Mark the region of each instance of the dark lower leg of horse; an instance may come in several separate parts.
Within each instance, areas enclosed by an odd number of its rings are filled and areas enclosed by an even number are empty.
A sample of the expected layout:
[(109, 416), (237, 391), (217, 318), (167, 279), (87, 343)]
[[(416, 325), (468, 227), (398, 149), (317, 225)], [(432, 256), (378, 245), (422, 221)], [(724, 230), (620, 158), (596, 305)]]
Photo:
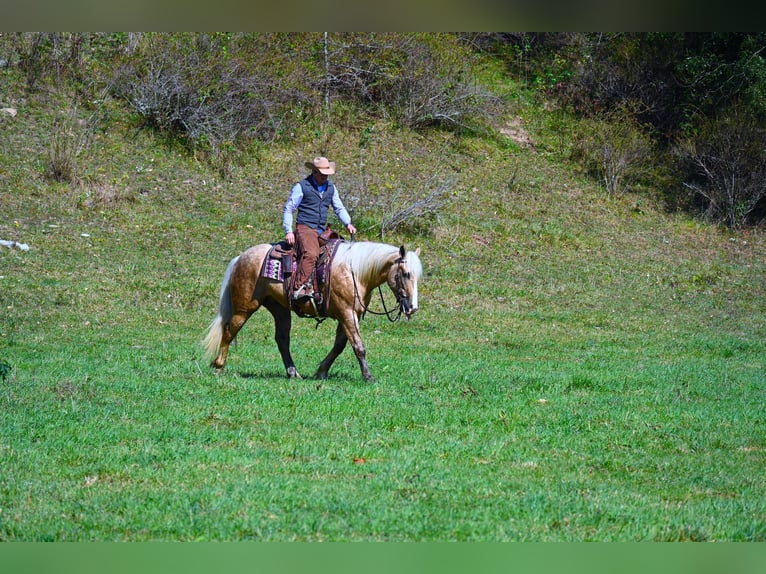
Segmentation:
[(275, 325), (275, 340), (282, 359), (287, 374), (289, 378), (301, 378), (292, 358), (290, 350), (290, 340), (291, 322), (292, 318), (289, 310), (272, 300), (263, 303), (273, 316)]
[(351, 313), (338, 320), (344, 333), (350, 342), (361, 369), (362, 375), (365, 381), (370, 382), (375, 382), (366, 360), (366, 351), (359, 331), (358, 316)]
[(339, 324), (336, 330), (336, 336), (334, 344), (331, 350), (320, 364), (316, 374), (316, 378), (327, 379), (328, 377), (329, 370), (337, 357), (342, 353), (348, 343), (348, 339), (342, 326)]
[(372, 383), (376, 382), (375, 379), (370, 370), (368, 364), (366, 360), (366, 353), (363, 347), (360, 351), (355, 350), (356, 355), (362, 372), (362, 375), (365, 381)]
[(376, 382), (369, 368), (366, 358), (366, 351), (360, 338), (359, 338), (351, 343), (361, 369), (362, 375), (365, 381), (370, 382)]

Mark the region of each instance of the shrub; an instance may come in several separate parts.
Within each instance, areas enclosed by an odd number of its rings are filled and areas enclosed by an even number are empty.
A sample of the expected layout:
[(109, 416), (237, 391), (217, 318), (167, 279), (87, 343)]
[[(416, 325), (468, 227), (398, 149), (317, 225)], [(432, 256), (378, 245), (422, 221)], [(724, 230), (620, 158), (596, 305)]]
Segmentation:
[(471, 129), (479, 128), (496, 114), (498, 99), (487, 91), (480, 89), (471, 76), (472, 51), (460, 42), (460, 38), (452, 34), (388, 34), (340, 34), (327, 37), (325, 45), (325, 89), (349, 99), (373, 106), (384, 117), (389, 117), (402, 126), (417, 129), (435, 125)]
[(227, 165), (227, 158), (241, 148), (241, 139), (255, 139), (265, 142), (302, 132), (325, 136), (318, 144), (320, 151), (332, 131), (331, 124), (349, 109), (390, 120), (403, 127), (422, 129), (433, 125), (475, 130), (491, 122), (499, 107), (499, 99), (478, 88), (471, 75), (472, 51), (455, 34), (369, 34), (355, 33), (227, 34), (132, 34), (125, 46), (126, 55), (113, 77), (114, 92), (128, 102), (148, 126), (183, 137), (192, 149), (209, 151), (220, 165)]
[(80, 79), (82, 72), (83, 44), (86, 37), (84, 33), (32, 32), (20, 33), (14, 33), (12, 40), (13, 50), (18, 60), (18, 64), (25, 76), (27, 89), (31, 91), (37, 89), (40, 83), (47, 79), (52, 79), (58, 83), (66, 76), (76, 79)]
[(617, 194), (626, 192), (646, 175), (651, 167), (653, 152), (652, 141), (635, 119), (634, 113), (625, 106), (604, 114), (600, 118), (583, 120), (580, 128), (582, 132), (573, 150), (573, 158), (583, 165), (587, 171), (601, 181), (609, 194)]
[(243, 138), (269, 141), (279, 132), (285, 115), (305, 99), (301, 93), (284, 84), (279, 69), (262, 63), (271, 56), (259, 36), (233, 36), (225, 34), (144, 34), (131, 55), (117, 71), (114, 79), (115, 93), (129, 102), (146, 123), (163, 131), (182, 135), (188, 139), (191, 147), (210, 151), (215, 155), (226, 151)]
[(76, 105), (72, 105), (66, 110), (62, 111), (61, 115), (55, 119), (49, 142), (48, 152), (47, 176), (57, 182), (67, 182), (75, 184), (80, 183), (79, 158), (90, 142), (90, 134), (85, 123), (79, 119), (78, 112)]
[[(397, 231), (427, 235), (432, 223), (439, 218), (442, 210), (454, 196), (457, 174), (451, 170), (445, 170), (443, 163), (445, 154), (432, 154), (417, 146), (409, 147), (407, 143), (393, 142), (384, 136), (378, 138), (373, 128), (363, 131), (360, 137), (357, 170), (347, 169), (348, 175), (341, 176), (340, 186), (344, 189), (344, 202), (354, 218), (356, 227), (362, 231), (373, 231), (384, 241), (388, 232)], [(364, 161), (368, 155), (372, 157), (387, 158), (369, 171)], [(396, 168), (400, 161), (407, 161), (407, 169)]]
[(766, 201), (766, 152), (763, 145), (765, 131), (750, 113), (734, 108), (719, 118), (702, 120), (698, 131), (682, 140), (675, 148), (675, 154), (685, 175), (684, 185), (690, 192), (697, 205), (708, 219), (724, 222), (729, 227), (736, 228), (755, 223), (762, 218)]
[[(358, 207), (367, 209), (369, 213), (378, 213), (378, 218), (375, 224), (381, 240), (385, 240), (386, 233), (396, 230), (405, 230), (415, 233), (423, 233), (428, 234), (427, 229), (439, 216), (440, 212), (446, 203), (454, 186), (455, 178), (447, 179), (441, 179), (433, 176), (427, 180), (418, 183), (417, 187), (411, 188), (404, 182), (397, 181), (384, 185), (380, 193), (374, 196), (368, 195)], [(422, 189), (422, 192), (413, 192), (412, 189)]]

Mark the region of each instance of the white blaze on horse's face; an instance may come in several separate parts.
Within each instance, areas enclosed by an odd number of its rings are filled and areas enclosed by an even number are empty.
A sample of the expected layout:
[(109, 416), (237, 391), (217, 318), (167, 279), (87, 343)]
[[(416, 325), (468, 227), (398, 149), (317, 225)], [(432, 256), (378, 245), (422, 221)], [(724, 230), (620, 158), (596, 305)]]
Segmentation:
[[(414, 313), (418, 310), (418, 273), (409, 265), (403, 246), (400, 251), (400, 257), (392, 268), (393, 276), (389, 275), (389, 285), (396, 295), (401, 311), (405, 316), (409, 320)], [(419, 250), (415, 251), (416, 260)]]
[(410, 299), (411, 305), (411, 309), (409, 313), (405, 313), (406, 318), (410, 319), (411, 315), (418, 310), (418, 290), (417, 279), (413, 277), (412, 282), (412, 287)]

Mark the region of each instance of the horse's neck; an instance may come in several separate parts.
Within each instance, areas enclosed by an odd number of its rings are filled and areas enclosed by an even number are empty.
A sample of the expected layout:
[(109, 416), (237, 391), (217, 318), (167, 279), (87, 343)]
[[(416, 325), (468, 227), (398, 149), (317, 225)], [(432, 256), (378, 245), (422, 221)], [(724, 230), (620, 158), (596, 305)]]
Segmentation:
[[(391, 253), (387, 256), (377, 260), (373, 266), (365, 271), (363, 280), (364, 286), (368, 289), (373, 289), (385, 283), (386, 283), (389, 271), (395, 259), (395, 253)], [(383, 248), (390, 247), (383, 244), (375, 244), (380, 246), (381, 251), (379, 255), (383, 253)], [(370, 253), (368, 257), (372, 257), (376, 254)], [(354, 271), (359, 272), (358, 269)]]

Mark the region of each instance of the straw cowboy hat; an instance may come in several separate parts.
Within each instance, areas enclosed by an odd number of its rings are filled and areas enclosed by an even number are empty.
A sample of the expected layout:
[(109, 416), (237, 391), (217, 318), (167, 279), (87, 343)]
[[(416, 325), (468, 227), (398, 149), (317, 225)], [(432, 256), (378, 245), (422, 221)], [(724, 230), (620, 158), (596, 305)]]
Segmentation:
[(328, 175), (335, 174), (335, 170), (336, 166), (335, 162), (331, 162), (325, 157), (317, 157), (311, 162), (306, 162), (305, 164), (307, 168), (318, 171), (323, 174)]

